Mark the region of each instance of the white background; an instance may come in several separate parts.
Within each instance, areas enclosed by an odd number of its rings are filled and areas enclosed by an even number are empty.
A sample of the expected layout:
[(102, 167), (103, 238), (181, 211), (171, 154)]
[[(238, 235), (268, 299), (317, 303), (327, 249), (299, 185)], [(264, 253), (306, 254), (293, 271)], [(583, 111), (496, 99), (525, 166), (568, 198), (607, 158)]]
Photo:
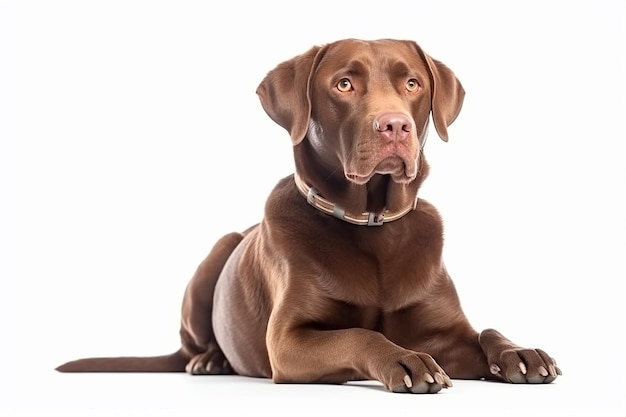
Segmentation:
[[(620, 1), (401, 1), (231, 2), (189, 1), (0, 1), (0, 382), (0, 407), (14, 410), (6, 416), (34, 410), (83, 414), (85, 409), (125, 410), (139, 416), (141, 410), (195, 410), (209, 416), (214, 410), (308, 414), (450, 413), (474, 410), (484, 414), (511, 413), (553, 414), (557, 409), (584, 416), (597, 409), (612, 416), (624, 405), (625, 152), (624, 7)], [(432, 169), (421, 195), (439, 207), (446, 224), (445, 260), (459, 291), (465, 311), (476, 328), (495, 327), (521, 345), (543, 348), (556, 358), (565, 374), (550, 386), (526, 386), (456, 381), (454, 388), (434, 396), (392, 395), (376, 386), (280, 386), (264, 380), (235, 377), (192, 377), (185, 375), (60, 375), (52, 369), (66, 360), (93, 355), (143, 355), (167, 353), (177, 349), (179, 310), (185, 284), (217, 238), (226, 232), (243, 229), (260, 219), (265, 197), (278, 179), (293, 172), (289, 135), (265, 116), (254, 90), (269, 69), (312, 46), (348, 37), (414, 39), (430, 54), (453, 69), (467, 91), (464, 107), (445, 144), (432, 131), (426, 150)]]

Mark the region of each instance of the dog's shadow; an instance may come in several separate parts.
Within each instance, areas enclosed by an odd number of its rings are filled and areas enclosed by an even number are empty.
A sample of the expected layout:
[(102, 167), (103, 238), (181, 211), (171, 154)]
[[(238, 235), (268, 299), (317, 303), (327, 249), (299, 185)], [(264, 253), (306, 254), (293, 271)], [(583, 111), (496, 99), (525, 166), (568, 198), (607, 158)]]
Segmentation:
[(377, 381), (365, 380), (360, 380), (358, 381), (350, 381), (340, 385), (342, 385), (346, 387), (353, 388), (363, 389), (364, 388), (375, 391), (383, 393), (390, 393), (382, 384)]
[[(328, 383), (316, 382), (308, 383), (281, 383), (277, 385), (282, 385), (295, 387), (297, 386), (318, 385), (322, 386), (352, 389), (361, 389), (365, 388), (374, 391), (382, 393), (390, 393), (380, 382), (372, 380), (356, 380), (338, 384)], [(219, 383), (234, 384), (240, 384), (244, 383), (249, 384), (253, 384), (276, 385), (270, 378), (257, 378), (234, 375), (211, 375), (210, 378), (223, 378)], [(193, 380), (200, 381), (204, 380), (204, 378), (192, 378)]]

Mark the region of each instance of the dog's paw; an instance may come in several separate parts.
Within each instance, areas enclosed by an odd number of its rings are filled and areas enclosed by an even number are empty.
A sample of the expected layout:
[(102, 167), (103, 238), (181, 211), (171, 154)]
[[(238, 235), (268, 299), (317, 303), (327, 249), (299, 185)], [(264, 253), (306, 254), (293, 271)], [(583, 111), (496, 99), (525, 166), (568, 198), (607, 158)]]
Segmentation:
[(437, 393), (443, 388), (447, 388), (452, 387), (452, 381), (445, 372), (435, 361), (430, 355), (406, 350), (397, 355), (391, 362), (379, 370), (379, 379), (390, 391), (398, 393), (414, 393), (418, 394), (431, 393)]
[(555, 380), (562, 373), (553, 358), (540, 349), (531, 349), (515, 348), (503, 350), (497, 357), (489, 358), (490, 371), (493, 375), (497, 376), (510, 383), (527, 383), (536, 384), (549, 383)]
[(538, 349), (528, 349), (517, 346), (511, 342), (494, 329), (487, 329), (480, 334), (479, 342), (487, 358), (489, 369), (492, 375), (497, 378), (512, 383), (527, 383), (536, 384), (549, 383), (555, 380), (562, 372), (556, 364), (555, 360), (542, 350)]
[(217, 347), (212, 349), (208, 349), (206, 352), (195, 355), (187, 364), (185, 369), (188, 374), (195, 375), (221, 375), (234, 374), (233, 370), (228, 361), (223, 354)]

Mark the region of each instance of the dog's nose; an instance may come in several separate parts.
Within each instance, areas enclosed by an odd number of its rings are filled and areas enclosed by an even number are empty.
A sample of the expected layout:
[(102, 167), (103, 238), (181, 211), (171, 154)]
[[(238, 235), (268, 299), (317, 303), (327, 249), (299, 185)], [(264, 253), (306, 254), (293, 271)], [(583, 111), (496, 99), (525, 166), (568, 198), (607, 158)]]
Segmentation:
[(412, 121), (408, 116), (402, 113), (385, 113), (376, 118), (374, 122), (374, 128), (380, 135), (384, 139), (388, 141), (404, 141), (408, 138), (412, 128)]

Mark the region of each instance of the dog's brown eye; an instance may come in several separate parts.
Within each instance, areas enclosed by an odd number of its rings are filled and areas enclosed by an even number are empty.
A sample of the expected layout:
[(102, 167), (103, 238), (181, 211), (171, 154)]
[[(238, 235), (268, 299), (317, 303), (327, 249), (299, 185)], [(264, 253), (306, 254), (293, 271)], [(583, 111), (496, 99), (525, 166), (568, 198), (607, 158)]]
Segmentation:
[(415, 79), (409, 79), (406, 84), (406, 89), (410, 92), (414, 92), (418, 90), (419, 88), (419, 82)]
[(349, 79), (345, 78), (344, 78), (340, 80), (337, 85), (337, 89), (341, 92), (347, 92), (351, 90), (352, 90), (352, 85)]

